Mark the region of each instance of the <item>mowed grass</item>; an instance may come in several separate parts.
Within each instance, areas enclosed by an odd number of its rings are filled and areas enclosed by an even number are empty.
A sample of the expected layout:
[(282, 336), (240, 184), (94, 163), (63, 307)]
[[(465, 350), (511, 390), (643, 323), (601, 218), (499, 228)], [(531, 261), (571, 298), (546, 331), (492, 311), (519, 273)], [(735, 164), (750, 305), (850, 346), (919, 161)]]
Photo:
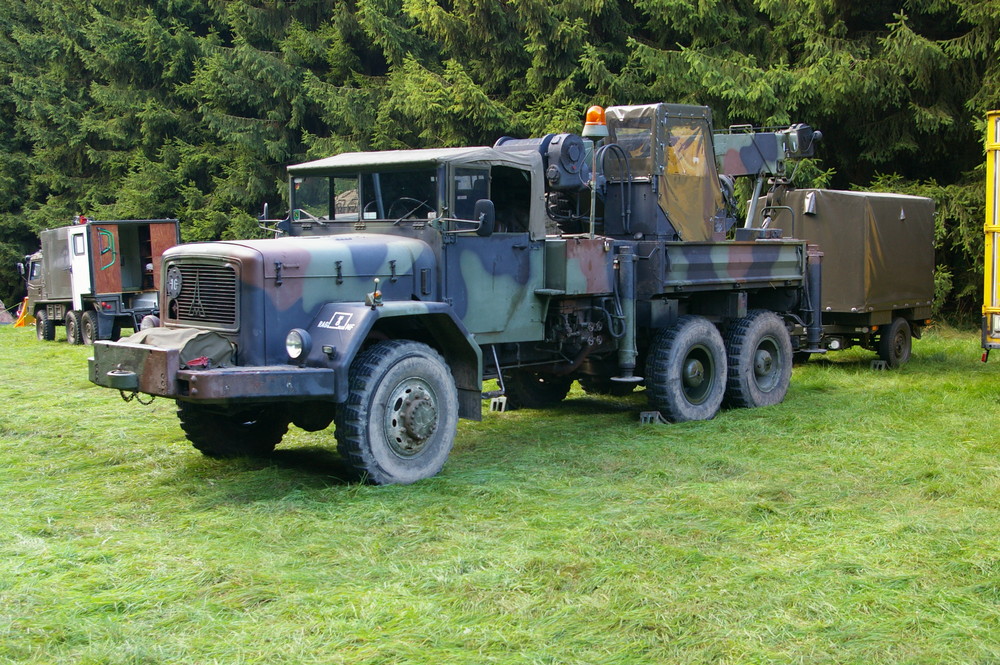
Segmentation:
[(330, 431), (310, 434), (294, 429), (271, 460), (214, 462), (193, 451), (179, 430), (171, 401), (141, 406), (86, 381), (87, 348), (35, 341), (33, 329), (0, 328), (0, 438), (0, 663), (148, 664), (207, 663), (1000, 663), (1000, 363), (980, 364), (977, 335), (943, 330), (915, 343), (913, 362), (898, 372), (872, 372), (867, 351), (845, 352), (796, 368), (786, 403), (767, 409), (726, 411), (710, 422), (651, 427), (636, 420), (645, 398), (595, 399), (575, 389), (559, 409), (484, 415), (482, 423), (463, 422), (450, 461), (439, 476), (412, 486), (380, 488), (346, 483)]

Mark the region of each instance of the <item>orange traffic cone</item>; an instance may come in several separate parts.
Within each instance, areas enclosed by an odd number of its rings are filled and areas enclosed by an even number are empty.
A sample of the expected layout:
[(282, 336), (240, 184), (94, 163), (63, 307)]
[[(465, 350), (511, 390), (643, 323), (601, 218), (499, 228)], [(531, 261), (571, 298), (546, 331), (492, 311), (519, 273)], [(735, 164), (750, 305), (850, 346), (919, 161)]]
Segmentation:
[(30, 314), (28, 313), (27, 296), (22, 302), (17, 318), (13, 326), (16, 327), (24, 327), (35, 322), (35, 318)]

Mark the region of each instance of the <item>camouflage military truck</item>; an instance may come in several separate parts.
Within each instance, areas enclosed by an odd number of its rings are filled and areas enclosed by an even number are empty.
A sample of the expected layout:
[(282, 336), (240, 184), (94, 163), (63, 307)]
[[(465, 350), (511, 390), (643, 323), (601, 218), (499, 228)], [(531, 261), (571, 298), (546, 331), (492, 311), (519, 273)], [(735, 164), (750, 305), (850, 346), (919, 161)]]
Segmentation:
[[(591, 109), (583, 135), (557, 134), (535, 139), (500, 139), (494, 146), (343, 154), (289, 167), (292, 212), (274, 225), (276, 239), (187, 244), (167, 251), (162, 264), (162, 324), (117, 343), (95, 344), (89, 378), (128, 396), (139, 392), (176, 399), (182, 428), (196, 449), (215, 457), (267, 454), (292, 425), (312, 432), (334, 426), (339, 451), (371, 483), (409, 483), (438, 473), (450, 452), (458, 418), (480, 419), (484, 399), (493, 398), (495, 408), (544, 407), (562, 401), (575, 379), (590, 393), (624, 395), (642, 384), (650, 406), (645, 418), (681, 421), (712, 419), (722, 406), (755, 407), (781, 403), (788, 388), (793, 352), (821, 352), (820, 251), (773, 228), (746, 231), (742, 240), (727, 239), (736, 223), (728, 179), (721, 178), (714, 151), (710, 111), (703, 107), (657, 104), (607, 109)], [(733, 158), (767, 144), (781, 169), (786, 158), (811, 155), (813, 130), (802, 126), (732, 139), (726, 151)], [(486, 380), (497, 380), (498, 390), (483, 393)]]

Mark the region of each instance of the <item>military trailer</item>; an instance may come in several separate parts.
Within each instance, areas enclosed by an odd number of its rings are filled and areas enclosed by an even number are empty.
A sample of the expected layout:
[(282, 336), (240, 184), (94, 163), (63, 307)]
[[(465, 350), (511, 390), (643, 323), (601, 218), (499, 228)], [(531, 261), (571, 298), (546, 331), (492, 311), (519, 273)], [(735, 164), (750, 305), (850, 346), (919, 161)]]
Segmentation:
[(179, 221), (171, 219), (98, 221), (80, 217), (74, 225), (41, 231), (40, 236), (41, 250), (26, 258), (19, 267), (26, 280), (28, 311), (35, 317), (38, 340), (54, 340), (56, 325), (65, 325), (68, 342), (72, 344), (91, 344), (97, 340), (119, 339), (122, 328), (139, 329), (142, 319), (157, 312), (161, 257), (165, 249), (179, 243)]
[[(823, 331), (822, 348), (837, 350), (857, 345), (877, 352), (885, 366), (895, 368), (908, 362), (911, 351), (911, 338), (920, 336), (923, 327), (930, 323), (934, 289), (934, 205), (931, 199), (914, 196), (808, 189), (790, 190), (780, 186), (763, 202), (758, 219), (761, 227), (775, 226), (818, 245), (824, 253), (821, 304)], [(797, 359), (805, 360), (809, 354), (803, 351)]]
[[(291, 425), (313, 432), (334, 425), (338, 449), (364, 479), (378, 484), (412, 482), (438, 473), (450, 452), (458, 418), (480, 420), (485, 398), (497, 409), (544, 407), (559, 403), (577, 380), (588, 393), (624, 395), (643, 385), (649, 404), (645, 420), (689, 421), (711, 419), (723, 407), (757, 407), (781, 403), (788, 389), (793, 353), (825, 352), (820, 302), (822, 252), (815, 246), (772, 229), (744, 231), (740, 240), (728, 239), (737, 223), (729, 180), (719, 174), (708, 107), (656, 104), (590, 110), (583, 135), (555, 134), (533, 139), (499, 139), (493, 147), (346, 153), (289, 167), (291, 212), (272, 226), (279, 238), (190, 244), (166, 251), (161, 268), (162, 324), (116, 343), (96, 343), (89, 378), (128, 397), (139, 393), (176, 399), (181, 427), (196, 448), (214, 457), (269, 454)], [(731, 138), (725, 153), (732, 157), (766, 147), (772, 170), (783, 172), (785, 159), (812, 155), (815, 133), (806, 126)], [(496, 380), (498, 389), (483, 393), (486, 380)]]

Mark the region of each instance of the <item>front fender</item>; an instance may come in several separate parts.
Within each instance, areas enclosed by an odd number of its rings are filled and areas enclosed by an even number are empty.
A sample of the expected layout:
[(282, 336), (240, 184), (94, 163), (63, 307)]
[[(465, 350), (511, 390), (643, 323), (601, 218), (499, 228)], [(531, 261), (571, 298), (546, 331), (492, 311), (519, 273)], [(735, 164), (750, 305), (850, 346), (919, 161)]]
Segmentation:
[(436, 302), (390, 301), (373, 307), (362, 303), (330, 303), (323, 306), (307, 330), (311, 339), (311, 346), (303, 362), (303, 366), (334, 369), (338, 402), (349, 394), (349, 367), (368, 339), (401, 338), (424, 342), (438, 350), (447, 361), (459, 392), (460, 416), (477, 420), (481, 419), (482, 353), (474, 338), (448, 304)]

